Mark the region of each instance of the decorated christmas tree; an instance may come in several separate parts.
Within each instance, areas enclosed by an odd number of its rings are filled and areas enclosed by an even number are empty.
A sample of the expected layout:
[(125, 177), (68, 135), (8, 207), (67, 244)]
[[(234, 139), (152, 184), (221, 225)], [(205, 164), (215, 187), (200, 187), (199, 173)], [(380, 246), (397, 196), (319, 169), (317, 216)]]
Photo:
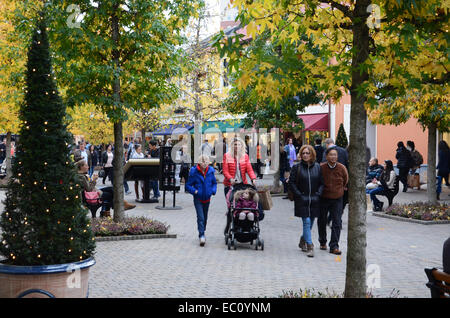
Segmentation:
[(65, 125), (66, 109), (58, 93), (52, 69), (44, 15), (40, 14), (29, 51), (26, 74), (25, 98), (20, 110), (21, 129), (19, 142), (13, 167), (13, 175), (8, 185), (4, 210), (1, 216), (0, 223), (2, 237), (0, 243), (0, 253), (7, 258), (6, 263), (16, 265), (41, 265), (69, 263), (84, 260), (92, 256), (95, 248), (95, 243), (86, 210), (82, 205), (80, 181), (74, 166), (70, 159), (68, 146), (73, 138)]
[(341, 123), (339, 127), (338, 134), (336, 140), (336, 145), (342, 147), (342, 148), (346, 148), (348, 145), (348, 141), (344, 127), (342, 123)]

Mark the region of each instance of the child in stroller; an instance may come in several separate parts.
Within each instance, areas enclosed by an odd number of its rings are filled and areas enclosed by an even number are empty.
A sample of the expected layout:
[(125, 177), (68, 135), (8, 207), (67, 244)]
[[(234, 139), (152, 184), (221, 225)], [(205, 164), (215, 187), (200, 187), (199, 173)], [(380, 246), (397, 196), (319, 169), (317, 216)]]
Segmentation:
[(232, 247), (236, 250), (236, 241), (244, 243), (249, 241), (252, 245), (254, 240), (256, 240), (255, 250), (260, 246), (262, 251), (264, 248), (264, 242), (260, 237), (259, 220), (261, 220), (260, 214), (260, 210), (258, 206), (259, 198), (256, 188), (252, 185), (248, 184), (237, 184), (229, 192), (227, 196), (228, 214), (227, 219), (231, 222), (227, 233), (225, 233), (225, 242), (228, 246), (228, 250)]
[[(258, 212), (254, 212), (257, 208), (258, 203), (259, 199), (257, 192), (251, 188), (246, 188), (248, 189), (240, 190), (236, 191), (234, 195), (235, 208), (234, 210), (233, 217), (238, 219), (240, 221), (244, 221), (247, 220), (253, 223), (255, 216), (258, 217)], [(247, 224), (250, 222), (246, 222)], [(241, 222), (239, 223), (245, 223)]]

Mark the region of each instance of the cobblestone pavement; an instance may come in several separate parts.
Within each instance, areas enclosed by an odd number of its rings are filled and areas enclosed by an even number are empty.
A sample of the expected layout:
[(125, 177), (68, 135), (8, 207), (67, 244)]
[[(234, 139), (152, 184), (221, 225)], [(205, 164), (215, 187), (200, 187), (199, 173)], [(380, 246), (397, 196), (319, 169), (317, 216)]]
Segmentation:
[[(226, 205), (223, 193), (223, 185), (219, 184), (217, 195), (212, 199), (206, 233), (206, 247), (199, 247), (195, 211), (191, 195), (184, 193), (184, 185), (177, 197), (177, 205), (182, 206), (182, 210), (163, 211), (155, 208), (158, 204), (137, 204), (137, 208), (126, 212), (130, 216), (146, 216), (170, 224), (169, 233), (177, 233), (177, 239), (163, 239), (98, 242), (95, 257), (97, 263), (90, 271), (90, 297), (221, 297), (277, 297), (285, 290), (297, 290), (301, 288), (329, 289), (338, 292), (344, 291), (347, 248), (347, 225), (348, 209), (344, 212), (340, 244), (343, 253), (340, 258), (327, 252), (319, 250), (317, 226), (313, 227), (312, 238), (316, 246), (314, 258), (309, 258), (297, 248), (301, 230), (301, 219), (293, 217), (293, 203), (280, 197), (273, 197), (274, 205), (261, 223), (261, 235), (265, 243), (265, 249), (256, 251), (248, 244), (238, 244), (237, 250), (228, 250), (224, 241), (225, 209)], [(424, 267), (442, 267), (442, 248), (444, 240), (450, 236), (450, 225), (424, 225), (397, 221), (373, 216), (369, 212), (367, 216), (367, 265), (372, 264), (379, 266), (381, 287), (373, 290), (373, 294), (385, 297), (389, 295), (394, 288), (399, 291), (401, 297), (430, 297)], [(411, 190), (407, 193), (400, 193), (393, 202), (406, 202), (426, 199), (426, 191)], [(441, 196), (449, 202), (448, 190), (446, 186)], [(263, 183), (271, 184), (271, 176), (265, 176)], [(166, 198), (166, 205), (172, 205), (172, 196)], [(134, 193), (125, 198), (130, 202), (134, 201)], [(133, 182), (129, 182), (130, 188), (134, 191)], [(4, 198), (4, 192), (0, 192), (0, 198)]]

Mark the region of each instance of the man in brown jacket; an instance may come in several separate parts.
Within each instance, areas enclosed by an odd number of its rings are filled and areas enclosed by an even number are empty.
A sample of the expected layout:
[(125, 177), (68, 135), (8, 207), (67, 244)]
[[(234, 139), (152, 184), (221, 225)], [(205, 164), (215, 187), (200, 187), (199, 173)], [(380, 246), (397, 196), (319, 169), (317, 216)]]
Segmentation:
[(326, 231), (327, 217), (329, 211), (332, 219), (332, 228), (331, 237), (329, 245), (330, 249), (330, 253), (340, 255), (339, 244), (340, 233), (342, 225), (343, 202), (344, 190), (346, 189), (349, 177), (348, 176), (347, 168), (342, 164), (338, 162), (338, 150), (334, 147), (329, 147), (325, 152), (327, 162), (321, 163), (321, 171), (324, 182), (324, 187), (321, 199), (320, 215), (318, 219), (318, 225), (320, 248), (322, 250), (326, 250), (327, 235)]

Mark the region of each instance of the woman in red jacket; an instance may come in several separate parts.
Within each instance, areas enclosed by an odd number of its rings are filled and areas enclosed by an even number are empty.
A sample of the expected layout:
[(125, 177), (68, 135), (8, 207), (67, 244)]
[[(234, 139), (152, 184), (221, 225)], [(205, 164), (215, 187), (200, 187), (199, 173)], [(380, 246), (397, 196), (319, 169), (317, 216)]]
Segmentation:
[[(252, 168), (249, 157), (245, 150), (245, 145), (242, 139), (236, 137), (233, 140), (229, 148), (228, 152), (224, 154), (223, 160), (224, 190), (225, 197), (226, 197), (232, 186), (237, 183), (241, 183), (248, 184), (246, 174), (248, 174), (250, 178), (252, 185), (256, 177), (256, 176)], [(231, 220), (230, 216), (231, 215), (227, 214), (227, 224), (224, 232), (225, 236), (228, 231)]]
[(225, 188), (225, 197), (233, 184), (240, 183), (248, 184), (246, 174), (248, 174), (250, 178), (252, 183), (257, 178), (252, 168), (248, 154), (246, 154), (245, 149), (244, 142), (238, 138), (234, 138), (230, 147), (230, 151), (224, 154), (223, 161), (223, 171), (224, 179), (223, 183)]

